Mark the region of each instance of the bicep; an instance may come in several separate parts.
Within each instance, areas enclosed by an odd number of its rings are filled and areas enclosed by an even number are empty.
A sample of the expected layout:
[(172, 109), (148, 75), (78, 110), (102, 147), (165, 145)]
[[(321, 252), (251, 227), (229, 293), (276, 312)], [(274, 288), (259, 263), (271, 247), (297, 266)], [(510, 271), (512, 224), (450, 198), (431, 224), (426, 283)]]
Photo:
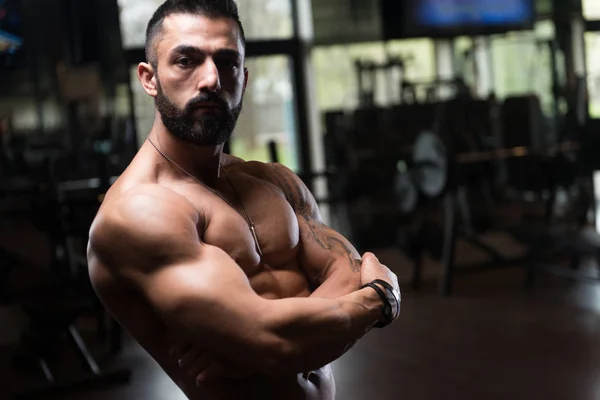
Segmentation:
[(174, 337), (209, 349), (223, 347), (223, 351), (233, 355), (238, 350), (245, 354), (260, 352), (269, 336), (262, 323), (264, 302), (251, 288), (245, 274), (233, 259), (221, 249), (202, 243), (198, 232), (202, 230), (202, 224), (192, 207), (178, 197), (167, 193), (154, 191), (150, 194), (132, 195), (112, 207), (110, 213), (98, 219), (93, 228), (90, 240), (91, 251), (102, 265), (107, 266), (113, 274), (138, 292)]
[(260, 317), (266, 304), (251, 288), (244, 273), (230, 257), (219, 249), (208, 246), (203, 247), (197, 259), (185, 261), (157, 269), (138, 278), (138, 283), (147, 301), (170, 332), (177, 336), (183, 341), (189, 341), (208, 350), (216, 348), (224, 349), (226, 356), (233, 356), (237, 353), (246, 353), (251, 356), (255, 353), (262, 354), (268, 338)]

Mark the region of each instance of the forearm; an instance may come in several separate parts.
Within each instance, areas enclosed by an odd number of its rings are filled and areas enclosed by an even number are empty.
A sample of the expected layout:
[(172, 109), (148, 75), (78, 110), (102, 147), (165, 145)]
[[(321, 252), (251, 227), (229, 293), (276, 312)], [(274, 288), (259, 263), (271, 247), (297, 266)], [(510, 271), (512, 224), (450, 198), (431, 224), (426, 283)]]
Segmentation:
[(313, 292), (310, 297), (334, 299), (347, 295), (360, 289), (361, 283), (361, 277), (360, 270), (354, 270), (348, 267), (346, 260), (340, 260), (332, 266), (331, 270), (328, 275), (324, 280)]
[(290, 299), (278, 300), (276, 305), (267, 322), (268, 329), (278, 337), (283, 345), (282, 354), (273, 370), (266, 372), (270, 375), (277, 374), (299, 373), (314, 370), (330, 363), (340, 357), (356, 343), (364, 334), (368, 332), (381, 316), (381, 302), (374, 290), (367, 288), (334, 300), (313, 298), (308, 301), (304, 299)]
[[(360, 285), (360, 274), (352, 272), (348, 273), (341, 269), (337, 269), (312, 293), (310, 297), (326, 299), (334, 299), (345, 296), (358, 290)], [(212, 353), (207, 364), (211, 366), (204, 373), (202, 379), (210, 379), (215, 377), (226, 378), (242, 378), (261, 373), (256, 366), (243, 366), (239, 364), (239, 360), (231, 361)], [(332, 349), (334, 353), (340, 352), (340, 355), (334, 354), (325, 358), (337, 358), (351, 347), (357, 341), (357, 335), (352, 332), (353, 328), (348, 329), (348, 343), (344, 342), (342, 338), (338, 335), (334, 334), (331, 338), (336, 338), (335, 343), (338, 347)], [(303, 346), (310, 346), (310, 343), (295, 343), (297, 338), (289, 336), (281, 338), (289, 343)], [(294, 305), (280, 303), (277, 307), (289, 308), (293, 309)], [(341, 327), (335, 327), (335, 322), (333, 322), (333, 329), (339, 329), (344, 330), (344, 323), (342, 322)], [(316, 359), (316, 363), (308, 359), (306, 361), (318, 365), (323, 361)], [(360, 337), (364, 332), (359, 327), (355, 327)], [(296, 361), (292, 359), (292, 367), (302, 360)], [(367, 310), (369, 309), (368, 299), (364, 304)], [(339, 305), (342, 309), (346, 308), (343, 302)], [(354, 318), (355, 325), (360, 323), (357, 318)], [(312, 346), (320, 351), (320, 346)], [(322, 363), (324, 365), (331, 360), (328, 360)], [(335, 315), (330, 322), (335, 321)], [(301, 310), (304, 315), (308, 312)], [(294, 319), (294, 314), (289, 316)], [(325, 316), (324, 321), (329, 320)], [(280, 313), (285, 311), (277, 310)], [(343, 322), (347, 318), (342, 318)], [(314, 306), (318, 307), (315, 303)]]
[[(294, 298), (268, 301), (261, 314), (251, 317), (255, 322), (254, 327), (239, 329), (239, 324), (231, 325), (237, 327), (234, 341), (219, 346), (196, 340), (192, 341), (200, 351), (222, 364), (221, 359), (227, 364), (232, 364), (248, 371), (255, 371), (261, 375), (275, 376), (302, 373), (320, 368), (336, 360), (354, 345), (381, 318), (382, 304), (375, 291), (367, 288), (337, 299), (303, 298)], [(194, 324), (188, 324), (185, 329), (185, 336), (192, 338), (194, 334)], [(202, 332), (198, 331), (195, 336), (201, 338)], [(240, 347), (236, 343), (247, 343)]]
[[(311, 310), (305, 308), (306, 303), (301, 307), (295, 302), (280, 302), (273, 313), (286, 313), (288, 309), (292, 310), (283, 321), (279, 317), (273, 323), (273, 330), (287, 346), (293, 346), (299, 354), (293, 355), (284, 361), (286, 365), (284, 369), (276, 368), (277, 373), (291, 373), (304, 372), (315, 369), (306, 367), (314, 364), (318, 368), (329, 363), (343, 354), (370, 328), (381, 312), (381, 305), (374, 307), (378, 310), (370, 316), (373, 305), (370, 304), (372, 299), (364, 299), (364, 294), (355, 294), (333, 306), (324, 302), (310, 304)], [(211, 351), (210, 365), (215, 368), (210, 371), (206, 372), (208, 377), (218, 376), (224, 378), (232, 378), (245, 377), (255, 374), (263, 374), (256, 365), (249, 365), (241, 359), (227, 360)], [(357, 290), (360, 283), (351, 282), (344, 285), (333, 275), (310, 296), (315, 298), (328, 299), (345, 296)], [(315, 312), (322, 317), (318, 320), (315, 320), (310, 312)], [(322, 348), (330, 349), (332, 353), (324, 354)], [(362, 306), (356, 307), (353, 303), (358, 299)], [(308, 333), (301, 334), (299, 329), (307, 329)], [(370, 296), (374, 293), (364, 292)]]

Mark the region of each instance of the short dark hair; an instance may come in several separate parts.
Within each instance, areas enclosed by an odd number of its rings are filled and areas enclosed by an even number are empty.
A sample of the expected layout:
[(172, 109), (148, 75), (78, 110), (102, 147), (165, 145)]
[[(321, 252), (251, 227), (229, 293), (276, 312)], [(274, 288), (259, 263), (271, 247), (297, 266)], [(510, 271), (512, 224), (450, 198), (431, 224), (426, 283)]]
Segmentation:
[(167, 0), (156, 10), (148, 24), (146, 32), (146, 38), (145, 49), (147, 61), (156, 67), (158, 62), (155, 49), (155, 40), (161, 34), (163, 22), (165, 18), (172, 14), (196, 14), (205, 16), (211, 18), (229, 18), (234, 20), (238, 25), (243, 46), (245, 47), (246, 41), (244, 29), (239, 16), (238, 8), (234, 0)]

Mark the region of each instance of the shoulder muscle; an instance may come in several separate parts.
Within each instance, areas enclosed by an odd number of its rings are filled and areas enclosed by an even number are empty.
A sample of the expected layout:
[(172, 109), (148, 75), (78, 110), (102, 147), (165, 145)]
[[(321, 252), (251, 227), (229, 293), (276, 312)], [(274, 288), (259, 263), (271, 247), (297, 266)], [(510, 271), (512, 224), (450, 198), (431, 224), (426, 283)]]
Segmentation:
[(115, 199), (103, 209), (94, 222), (90, 234), (90, 250), (108, 267), (135, 267), (139, 265), (151, 265), (162, 259), (166, 262), (175, 261), (167, 258), (191, 256), (192, 249), (199, 244), (198, 227), (201, 222), (199, 214), (187, 200), (172, 191), (158, 187), (136, 189)]
[(313, 195), (301, 179), (289, 168), (279, 163), (274, 163), (262, 164), (261, 162), (262, 177), (280, 189), (287, 200), (295, 210), (296, 214), (308, 218), (320, 220), (321, 218), (317, 203)]

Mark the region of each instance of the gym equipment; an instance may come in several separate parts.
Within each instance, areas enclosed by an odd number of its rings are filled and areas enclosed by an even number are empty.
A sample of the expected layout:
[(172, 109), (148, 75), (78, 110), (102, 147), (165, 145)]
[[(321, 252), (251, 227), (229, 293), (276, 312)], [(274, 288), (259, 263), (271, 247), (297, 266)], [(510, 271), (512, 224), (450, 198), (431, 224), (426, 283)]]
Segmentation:
[[(104, 345), (107, 335), (105, 324), (108, 318), (102, 305), (92, 289), (89, 281), (85, 251), (89, 227), (99, 207), (105, 192), (112, 181), (105, 166), (97, 165), (100, 175), (96, 178), (65, 182), (60, 182), (57, 166), (59, 159), (47, 160), (46, 176), (38, 176), (31, 215), (38, 227), (46, 233), (51, 245), (50, 278), (43, 288), (27, 293), (17, 293), (14, 297), (29, 318), (30, 323), (23, 335), (20, 347), (14, 361), (17, 366), (36, 370), (44, 380), (26, 384), (25, 388), (15, 393), (15, 398), (44, 398), (56, 393), (98, 384), (123, 383), (129, 379), (130, 371), (125, 369), (103, 371), (92, 355), (76, 327), (77, 320), (83, 316), (95, 317), (97, 325), (96, 334), (100, 343)], [(83, 370), (70, 370), (67, 378), (52, 368), (53, 361), (69, 348), (82, 362)], [(119, 326), (112, 319), (110, 350), (114, 353), (120, 350), (121, 331)], [(100, 155), (95, 161), (101, 164), (107, 160)], [(88, 155), (88, 160), (93, 160), (94, 155)], [(65, 337), (70, 346), (65, 346)]]
[[(440, 289), (444, 295), (451, 294), (453, 274), (520, 265), (529, 265), (527, 283), (532, 282), (532, 272), (549, 247), (560, 247), (576, 254), (589, 255), (593, 248), (591, 240), (562, 240), (563, 235), (532, 232), (525, 234), (517, 230), (532, 230), (528, 224), (522, 229), (513, 229), (501, 218), (495, 221), (490, 209), (517, 201), (523, 202), (532, 195), (542, 211), (539, 224), (552, 224), (555, 193), (562, 188), (578, 187), (583, 210), (587, 210), (586, 185), (578, 182), (582, 174), (590, 176), (593, 150), (582, 142), (575, 127), (559, 127), (563, 134), (557, 135), (550, 131), (550, 124), (541, 111), (540, 101), (534, 96), (511, 97), (500, 103), (492, 96), (487, 100), (474, 100), (459, 79), (445, 84), (454, 89), (455, 98), (439, 102), (407, 102), (389, 107), (375, 107), (371, 100), (353, 112), (341, 111), (325, 114), (327, 132), (325, 137), (327, 161), (326, 171), (319, 174), (304, 174), (306, 180), (318, 175), (329, 176), (330, 197), (318, 201), (336, 205), (332, 214), (339, 214), (337, 219), (351, 225), (347, 229), (358, 247), (385, 246), (388, 242), (372, 242), (375, 235), (391, 237), (400, 233), (406, 236), (401, 241), (415, 263), (414, 285), (418, 287), (420, 254), (426, 249), (442, 262), (443, 276)], [(479, 235), (488, 229), (500, 229), (510, 234), (530, 249), (524, 256), (515, 258), (507, 257), (481, 240)], [(454, 261), (454, 248), (459, 237), (490, 255), (490, 261), (479, 265), (457, 266)], [(438, 212), (442, 205), (442, 224), (423, 223), (421, 215)], [(403, 81), (400, 88), (414, 94), (420, 84)], [(372, 91), (365, 89), (362, 98), (373, 98)], [(570, 239), (582, 237), (571, 229)], [(388, 200), (395, 202), (395, 207), (385, 208)], [(384, 217), (389, 226), (384, 228), (379, 222)]]
[(399, 180), (404, 181), (409, 178), (422, 194), (431, 199), (438, 198), (446, 191), (450, 182), (450, 170), (455, 171), (461, 167), (477, 164), (488, 164), (498, 160), (505, 160), (531, 157), (554, 158), (564, 154), (569, 154), (581, 150), (578, 142), (571, 141), (549, 146), (539, 151), (535, 151), (529, 148), (522, 146), (483, 151), (462, 153), (450, 155), (442, 139), (430, 131), (423, 131), (418, 137), (413, 148), (412, 163), (409, 171), (403, 173), (409, 177), (403, 177)]
[[(560, 71), (561, 51), (568, 57), (570, 40), (558, 29), (556, 39), (537, 41), (541, 50), (549, 49), (552, 74), (553, 116), (545, 116), (537, 96), (510, 97), (499, 103), (493, 94), (486, 101), (473, 99), (462, 77), (444, 82), (408, 82), (402, 74), (388, 88), (401, 88), (397, 105), (383, 109), (374, 106), (375, 90), (373, 75), (381, 70), (395, 72), (392, 63), (356, 65), (359, 72), (359, 103), (363, 109), (350, 113), (341, 112), (327, 114), (327, 169), (332, 197), (340, 209), (351, 210), (340, 216), (356, 230), (373, 228), (373, 232), (381, 231), (370, 220), (382, 210), (372, 208), (367, 195), (357, 198), (358, 192), (371, 193), (375, 187), (381, 189), (372, 196), (383, 196), (386, 183), (377, 174), (386, 174), (392, 163), (395, 174), (391, 186), (400, 216), (390, 214), (388, 220), (397, 222), (403, 234), (425, 215), (438, 211), (436, 207), (442, 205), (442, 226), (430, 227), (428, 222), (401, 240), (415, 262), (415, 284), (418, 285), (419, 253), (433, 242), (444, 269), (441, 292), (450, 294), (453, 275), (458, 272), (484, 271), (494, 266), (528, 265), (527, 284), (533, 283), (533, 272), (541, 268), (549, 249), (560, 249), (573, 256), (572, 265), (577, 265), (580, 258), (600, 254), (596, 233), (582, 230), (593, 204), (591, 174), (600, 169), (597, 152), (600, 147), (597, 131), (585, 117), (587, 113), (585, 78), (575, 76), (577, 86)], [(509, 259), (480, 240), (478, 234), (488, 229), (501, 229), (530, 248), (522, 259)], [(530, 203), (540, 204), (534, 220), (539, 228), (529, 221), (518, 228), (507, 226), (507, 222), (489, 211), (517, 202)], [(489, 265), (472, 265), (465, 268), (454, 265), (454, 247), (458, 236), (485, 251), (491, 258)], [(565, 192), (574, 204), (576, 218), (565, 222), (555, 213), (558, 195)], [(439, 97), (442, 87), (454, 97), (444, 102)], [(552, 272), (562, 271), (567, 276), (577, 276), (577, 271), (554, 268)], [(573, 223), (561, 232), (556, 232), (557, 223)], [(363, 185), (357, 184), (356, 179), (368, 180)], [(370, 74), (364, 80), (360, 74)]]
[[(555, 186), (576, 184), (577, 168), (573, 167), (569, 171), (564, 165), (564, 156), (575, 155), (575, 159), (582, 159), (581, 149), (589, 147), (583, 143), (570, 141), (549, 146), (536, 150), (522, 146), (518, 147), (475, 152), (460, 153), (444, 159), (445, 152), (440, 150), (440, 138), (421, 140), (424, 153), (432, 155), (424, 158), (426, 162), (421, 165), (415, 162), (409, 175), (422, 194), (428, 193), (422, 189), (429, 183), (438, 189), (433, 193), (443, 197), (443, 227), (442, 262), (443, 274), (439, 289), (443, 295), (450, 295), (453, 278), (456, 273), (469, 273), (516, 266), (528, 266), (525, 285), (531, 287), (535, 270), (541, 269), (553, 273), (560, 271), (562, 276), (575, 277), (574, 272), (555, 266), (549, 266), (541, 262), (548, 256), (549, 250), (559, 248), (575, 255), (579, 258), (600, 253), (600, 247), (593, 247), (600, 242), (600, 237), (595, 241), (590, 239), (590, 232), (584, 235), (579, 231), (590, 205), (582, 205), (582, 215), (576, 228), (560, 233), (550, 233), (547, 227), (543, 229), (533, 229), (529, 226), (515, 228), (497, 225), (493, 228), (505, 231), (529, 247), (524, 255), (517, 257), (506, 257), (497, 250), (480, 240), (477, 233), (481, 230), (474, 226), (473, 204), (469, 200), (475, 186), (460, 177), (461, 169), (470, 166), (486, 166), (497, 160), (510, 161), (528, 161), (544, 172), (537, 179), (540, 183), (539, 188), (554, 194)], [(457, 239), (462, 239), (484, 251), (492, 259), (488, 262), (472, 265), (455, 266), (454, 253)], [(421, 273), (416, 265), (413, 277), (413, 286), (418, 287)], [(584, 200), (590, 197), (585, 188), (579, 184), (580, 197)], [(548, 210), (546, 215), (551, 215), (553, 196), (544, 201)], [(497, 201), (491, 201), (485, 208), (496, 207), (500, 205)], [(423, 251), (413, 254), (413, 258), (419, 260)], [(439, 185), (442, 176), (452, 178)], [(431, 138), (431, 132), (423, 132), (423, 137)], [(582, 276), (582, 280), (589, 280), (589, 277)], [(530, 181), (527, 186), (532, 187)]]
[(400, 210), (407, 215), (412, 212), (417, 208), (419, 200), (419, 194), (410, 173), (406, 172), (406, 164), (401, 162), (400, 161), (398, 168), (398, 173), (394, 181), (394, 192), (397, 196)]
[(435, 198), (442, 194), (446, 186), (448, 179), (448, 156), (447, 151), (441, 139), (435, 134), (428, 131), (424, 131), (418, 137), (414, 146), (412, 159), (413, 161), (413, 167), (416, 173), (411, 176), (421, 192), (429, 198)]
[[(594, 207), (591, 173), (598, 168), (597, 157), (588, 158), (600, 148), (596, 133), (592, 128), (588, 128), (589, 132), (580, 136), (580, 141), (570, 141), (553, 145), (537, 151), (522, 147), (461, 155), (455, 156), (459, 163), (486, 163), (493, 159), (520, 160), (532, 159), (536, 163), (541, 163), (545, 176), (537, 177), (545, 186), (544, 190), (552, 195), (544, 199), (541, 195), (539, 202), (542, 207), (546, 207), (546, 216), (537, 220), (513, 226), (496, 225), (494, 229), (506, 232), (527, 247), (527, 251), (521, 257), (509, 258), (479, 240), (476, 235), (477, 231), (472, 229), (471, 219), (472, 205), (468, 200), (470, 188), (466, 186), (453, 186), (444, 195), (443, 254), (442, 258), (443, 274), (439, 289), (443, 295), (451, 295), (453, 278), (456, 273), (470, 273), (505, 267), (518, 266), (526, 266), (525, 287), (532, 288), (537, 270), (585, 282), (600, 282), (597, 276), (591, 276), (576, 270), (583, 258), (591, 258), (600, 263), (600, 234), (594, 229), (586, 227), (590, 208)], [(491, 261), (483, 264), (457, 266), (454, 257), (456, 242), (459, 237), (478, 247), (491, 257)], [(555, 194), (560, 186), (577, 194), (571, 201), (577, 213), (571, 218), (558, 225), (553, 217)], [(555, 263), (557, 255), (566, 255), (572, 259), (569, 267)], [(572, 155), (576, 161), (565, 174), (564, 156)], [(420, 279), (420, 274), (417, 270), (414, 275), (415, 287)], [(497, 201), (488, 205), (487, 209), (500, 205)]]
[(393, 94), (390, 93), (396, 85), (398, 78), (403, 79), (405, 74), (406, 60), (397, 57), (391, 58), (386, 62), (380, 63), (359, 60), (355, 61), (355, 68), (357, 76), (359, 95), (359, 104), (364, 108), (374, 107), (375, 103), (375, 91), (378, 73), (384, 72), (387, 83), (386, 87), (388, 90), (388, 98), (394, 98)]

